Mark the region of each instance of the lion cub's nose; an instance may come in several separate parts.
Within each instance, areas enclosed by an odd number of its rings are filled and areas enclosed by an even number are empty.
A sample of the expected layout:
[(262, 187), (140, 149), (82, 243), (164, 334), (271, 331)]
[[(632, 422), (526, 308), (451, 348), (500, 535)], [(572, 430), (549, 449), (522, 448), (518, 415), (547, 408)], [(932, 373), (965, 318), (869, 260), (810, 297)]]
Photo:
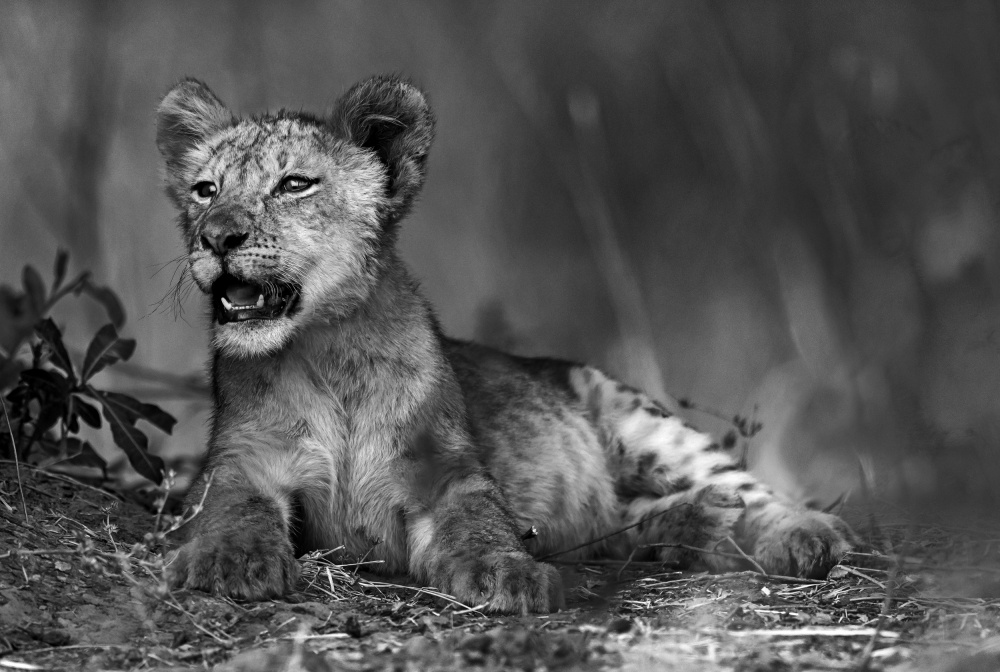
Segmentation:
[(201, 235), (201, 243), (204, 248), (213, 250), (217, 256), (223, 256), (229, 251), (238, 247), (247, 240), (249, 233), (227, 233), (218, 235)]

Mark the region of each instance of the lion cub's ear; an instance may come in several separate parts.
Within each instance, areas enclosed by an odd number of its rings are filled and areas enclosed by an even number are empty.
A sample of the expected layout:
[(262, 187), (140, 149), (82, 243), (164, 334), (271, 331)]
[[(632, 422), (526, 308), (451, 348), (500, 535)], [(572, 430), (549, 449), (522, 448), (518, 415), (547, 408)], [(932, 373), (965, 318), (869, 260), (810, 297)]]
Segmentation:
[(434, 135), (434, 119), (424, 94), (410, 82), (395, 76), (377, 76), (354, 85), (337, 101), (329, 123), (344, 137), (360, 147), (372, 151), (386, 167), (388, 176), (387, 193), (389, 200), (388, 220), (393, 223), (405, 214), (424, 181), (426, 158)]
[(196, 79), (185, 79), (174, 86), (162, 100), (157, 110), (157, 145), (165, 161), (170, 180), (179, 179), (193, 157), (189, 157), (189, 151), (199, 142), (213, 132), (233, 123), (234, 117), (206, 85)]

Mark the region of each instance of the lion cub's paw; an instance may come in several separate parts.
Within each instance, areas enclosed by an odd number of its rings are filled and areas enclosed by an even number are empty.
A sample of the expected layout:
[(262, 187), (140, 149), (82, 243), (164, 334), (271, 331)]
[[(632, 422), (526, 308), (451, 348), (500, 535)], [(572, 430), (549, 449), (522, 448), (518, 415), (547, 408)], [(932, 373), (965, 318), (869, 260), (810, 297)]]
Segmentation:
[(808, 578), (825, 578), (828, 573), (858, 541), (852, 529), (840, 517), (820, 512), (786, 508), (779, 514), (771, 514), (767, 527), (758, 535), (753, 551), (753, 556), (766, 572), (775, 574)]
[(293, 555), (291, 544), (285, 535), (279, 533), (263, 534), (258, 530), (237, 529), (220, 535), (197, 536), (179, 548), (176, 556), (167, 568), (168, 583), (173, 588), (193, 589), (244, 600), (258, 600), (279, 597), (293, 589), (299, 573), (299, 566)]
[(486, 603), (489, 611), (509, 613), (550, 612), (564, 607), (564, 601), (561, 577), (555, 567), (537, 562), (527, 554), (514, 552), (496, 552), (473, 558), (463, 558), (450, 568), (450, 592), (460, 600), (471, 605)]

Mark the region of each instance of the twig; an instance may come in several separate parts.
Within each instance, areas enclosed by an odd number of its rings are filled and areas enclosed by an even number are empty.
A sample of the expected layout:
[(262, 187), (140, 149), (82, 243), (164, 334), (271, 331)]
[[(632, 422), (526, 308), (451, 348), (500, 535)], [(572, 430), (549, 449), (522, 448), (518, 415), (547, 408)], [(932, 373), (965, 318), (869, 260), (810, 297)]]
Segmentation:
[(334, 583), (334, 570), (338, 575), (338, 579), (349, 587), (356, 586), (363, 590), (375, 590), (380, 592), (384, 589), (414, 591), (414, 598), (422, 594), (443, 600), (452, 607), (464, 613), (475, 613), (479, 607), (467, 605), (454, 597), (431, 587), (420, 587), (366, 580), (355, 573), (344, 571), (343, 566), (356, 566), (360, 564), (373, 564), (381, 561), (362, 561), (362, 563), (348, 563), (348, 565), (341, 565), (327, 561), (316, 562), (330, 552), (328, 551), (315, 558), (308, 558), (304, 564), (308, 567), (312, 565), (317, 573), (325, 570), (330, 587), (329, 591), (317, 584), (314, 589), (337, 598)]
[(871, 637), (873, 641), (880, 637), (890, 639), (897, 639), (901, 634), (894, 632), (882, 631), (878, 628), (854, 628), (842, 627), (838, 628), (807, 627), (803, 628), (786, 630), (748, 630), (730, 631), (726, 634), (731, 637)]
[[(818, 585), (826, 583), (822, 580), (771, 574), (765, 572), (758, 566), (758, 571), (734, 572), (712, 575), (716, 577), (722, 578), (746, 575), (756, 579), (765, 579), (782, 583), (809, 585)], [(735, 559), (749, 559), (742, 551), (740, 555), (708, 549), (704, 549), (684, 544), (661, 543), (645, 545), (652, 548), (679, 548), (706, 554), (710, 554)]]
[[(207, 479), (198, 504), (185, 510), (185, 512), (180, 519), (173, 520), (168, 528), (162, 532), (163, 536), (174, 533), (185, 525), (191, 522), (203, 509), (204, 503), (214, 478), (215, 470), (213, 469), (209, 474)], [(157, 527), (156, 532), (159, 533), (160, 517), (158, 514), (156, 522)], [(191, 512), (190, 516), (187, 515), (187, 511)]]
[(548, 564), (565, 565), (583, 565), (606, 566), (613, 566), (625, 564), (637, 567), (660, 568), (665, 568), (673, 564), (667, 561), (633, 561), (626, 559), (616, 559), (596, 558), (594, 559), (572, 560), (561, 560), (557, 559), (545, 560)]
[(29, 515), (24, 496), (20, 471), (20, 466), (18, 452), (18, 447), (13, 435), (12, 427), (5, 401), (0, 397), (0, 405), (2, 405), (13, 452), (16, 476), (26, 525), (31, 525), (31, 521)]
[[(34, 654), (73, 650), (96, 649), (108, 650), (123, 649), (132, 649), (136, 646), (131, 642), (130, 644), (72, 644), (60, 646), (47, 647), (20, 651), (21, 654)], [(45, 669), (43, 668), (24, 668), (27, 669)]]
[(224, 646), (232, 646), (236, 641), (232, 638), (222, 638), (208, 629), (198, 623), (193, 614), (184, 609), (171, 594), (171, 599), (162, 598), (161, 602), (185, 615), (194, 627), (210, 637), (218, 643)]
[(730, 573), (722, 576), (747, 576), (756, 580), (765, 580), (769, 582), (774, 582), (805, 586), (806, 585), (815, 586), (827, 583), (826, 581), (818, 579), (811, 579), (773, 574), (758, 574), (756, 571), (749, 571)]
[(747, 555), (731, 537), (727, 536), (723, 541), (729, 542), (737, 552), (740, 555), (747, 561), (761, 574), (768, 577), (768, 574), (751, 556)]
[(378, 560), (362, 561), (346, 563), (339, 564), (338, 566), (343, 567), (359, 567), (369, 565), (375, 565), (384, 564), (386, 560), (378, 559)]
[[(125, 501), (121, 496), (113, 492), (87, 484), (71, 477), (27, 464), (24, 467), (49, 477), (67, 482), (76, 486), (88, 489), (102, 494), (120, 501)], [(0, 459), (0, 463), (5, 463), (14, 464), (15, 460)]]
[(564, 550), (551, 553), (538, 557), (537, 561), (546, 561), (551, 558), (569, 553), (600, 542), (643, 524), (658, 517), (682, 507), (691, 506), (689, 502), (682, 502), (645, 517), (634, 523), (602, 536)]
[[(81, 553), (78, 548), (67, 548), (65, 549), (12, 549), (0, 555), (0, 559), (5, 559), (9, 557), (16, 556), (47, 555), (73, 555)], [(105, 555), (104, 553), (97, 551), (98, 555)]]
[[(697, 552), (703, 554), (713, 555), (733, 559), (744, 559), (746, 554), (739, 554), (728, 553), (711, 549), (706, 549), (686, 544), (672, 543), (652, 543), (645, 546), (649, 548), (677, 548)], [(761, 572), (766, 576), (766, 573)]]
[(894, 562), (890, 569), (885, 590), (885, 595), (879, 617), (869, 641), (865, 648), (857, 668), (859, 672), (867, 672), (874, 652), (874, 648), (888, 617), (891, 610), (896, 586), (896, 580), (898, 572), (898, 563)]
[(616, 581), (620, 581), (622, 574), (632, 561), (636, 552), (641, 548), (638, 546), (634, 547), (626, 560), (619, 569), (616, 575)]
[[(841, 569), (849, 573), (864, 579), (876, 585), (880, 588), (884, 590), (886, 589), (886, 585), (870, 576), (867, 575), (847, 565), (840, 565)], [(890, 575), (893, 570), (890, 569)]]
[(489, 603), (487, 602), (471, 607), (453, 612), (454, 615), (463, 615), (476, 612), (479, 612), (487, 607)]
[(43, 667), (29, 663), (4, 659), (0, 659), (0, 668), (6, 668), (18, 670), (43, 670)]

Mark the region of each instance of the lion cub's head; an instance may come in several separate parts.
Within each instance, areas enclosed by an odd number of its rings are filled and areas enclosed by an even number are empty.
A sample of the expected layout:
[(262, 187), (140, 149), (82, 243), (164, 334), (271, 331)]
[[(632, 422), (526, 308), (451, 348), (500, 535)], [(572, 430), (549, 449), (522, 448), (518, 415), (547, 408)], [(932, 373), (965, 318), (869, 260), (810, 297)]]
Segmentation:
[(423, 93), (406, 81), (393, 77), (377, 77), (358, 84), (341, 97), (330, 116), (323, 118), (287, 111), (246, 119), (235, 117), (203, 83), (189, 79), (178, 83), (163, 99), (157, 112), (157, 144), (166, 164), (167, 192), (178, 209), (192, 275), (200, 290), (211, 296), (215, 346), (228, 353), (247, 356), (275, 351), (287, 343), (295, 331), (315, 320), (337, 319), (349, 314), (370, 293), (393, 246), (396, 224), (409, 207), (423, 182), (425, 161), (433, 135), (433, 119)]

